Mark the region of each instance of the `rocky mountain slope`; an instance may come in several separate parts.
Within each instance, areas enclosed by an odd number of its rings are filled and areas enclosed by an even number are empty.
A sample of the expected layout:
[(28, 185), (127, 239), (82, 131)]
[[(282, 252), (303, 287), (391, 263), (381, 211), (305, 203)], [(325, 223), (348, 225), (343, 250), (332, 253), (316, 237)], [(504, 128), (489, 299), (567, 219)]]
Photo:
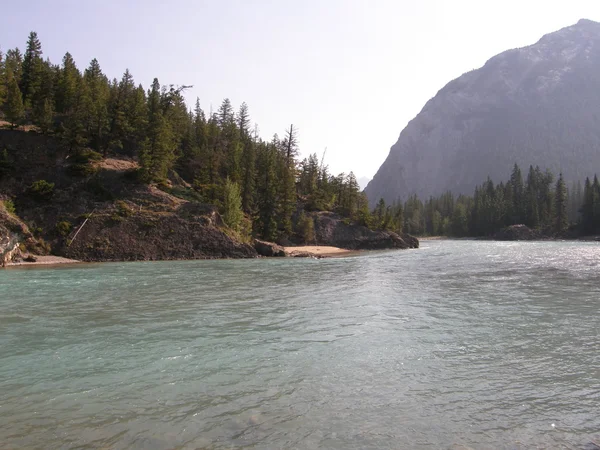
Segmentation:
[[(0, 265), (16, 256), (53, 254), (82, 261), (120, 261), (230, 258), (253, 258), (261, 254), (253, 243), (227, 227), (215, 206), (199, 202), (193, 188), (173, 172), (168, 182), (158, 185), (141, 183), (136, 176), (138, 165), (136, 161), (123, 157), (102, 158), (99, 154), (87, 150), (78, 155), (69, 155), (59, 140), (30, 131), (0, 129)], [(399, 236), (391, 231), (371, 230), (331, 213), (308, 213), (315, 226), (315, 244), (332, 245), (349, 249), (418, 248), (418, 240), (407, 235)]]
[(372, 206), (382, 196), (388, 203), (415, 193), (424, 198), (450, 190), (456, 193), (469, 193), (489, 175), (495, 181), (505, 180), (515, 162), (525, 168), (531, 164), (563, 173), (567, 181), (578, 180), (591, 175), (600, 168), (600, 23), (582, 20), (576, 24), (545, 36), (532, 46), (507, 51), (492, 58), (482, 68), (467, 73), (447, 84), (405, 128), (380, 169), (365, 190)]

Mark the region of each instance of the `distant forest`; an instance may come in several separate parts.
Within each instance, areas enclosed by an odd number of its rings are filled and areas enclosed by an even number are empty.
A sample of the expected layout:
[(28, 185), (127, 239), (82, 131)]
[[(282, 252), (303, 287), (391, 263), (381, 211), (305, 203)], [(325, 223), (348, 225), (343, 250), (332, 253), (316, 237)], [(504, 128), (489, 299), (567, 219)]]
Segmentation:
[[(132, 75), (127, 69), (120, 80), (110, 79), (103, 73), (97, 60), (93, 59), (82, 72), (68, 52), (59, 66), (42, 57), (42, 47), (36, 32), (31, 32), (23, 55), (17, 47), (0, 54), (0, 112), (13, 128), (32, 124), (38, 132), (57, 138), (71, 154), (104, 157), (115, 155), (135, 158), (139, 162), (138, 181), (168, 189), (168, 179), (180, 177), (192, 186), (194, 200), (219, 206), (226, 223), (241, 235), (283, 241), (296, 234), (308, 242), (314, 239), (314, 223), (306, 213), (328, 209), (368, 227), (418, 235), (487, 236), (508, 225), (523, 224), (559, 236), (570, 229), (585, 234), (600, 234), (600, 185), (597, 177), (567, 188), (562, 177), (530, 166), (525, 180), (519, 167), (515, 165), (508, 181), (496, 185), (489, 179), (475, 189), (473, 196), (454, 196), (451, 192), (423, 201), (415, 196), (388, 206), (382, 199), (371, 211), (353, 173), (333, 176), (316, 154), (299, 161), (298, 133), (292, 124), (282, 138), (276, 135), (267, 141), (259, 137), (257, 126), (252, 126), (248, 107), (244, 102), (236, 112), (228, 99), (224, 99), (217, 111), (207, 116), (198, 99), (192, 110), (185, 104), (183, 93), (186, 87), (164, 86), (155, 78), (149, 90), (135, 83)], [(10, 156), (0, 148), (0, 169), (10, 164)]]
[(400, 223), (405, 232), (417, 235), (441, 235), (457, 237), (477, 237), (490, 236), (501, 229), (511, 225), (524, 224), (530, 228), (539, 230), (548, 236), (585, 235), (600, 234), (600, 184), (597, 176), (592, 180), (586, 179), (584, 184), (575, 183), (568, 189), (561, 173), (557, 179), (553, 173), (530, 166), (525, 181), (520, 167), (515, 164), (509, 179), (496, 185), (489, 178), (481, 185), (476, 187), (473, 196), (460, 195), (456, 198), (450, 191), (436, 198), (432, 197), (424, 202), (415, 196), (410, 197), (405, 203), (399, 202), (389, 207), (381, 199), (375, 210), (375, 217), (384, 217), (383, 227), (398, 227)]
[[(125, 156), (135, 158), (140, 164), (137, 180), (167, 188), (169, 178), (180, 177), (193, 187), (194, 200), (217, 205), (231, 228), (246, 236), (251, 234), (269, 240), (284, 240), (296, 233), (310, 241), (313, 235), (313, 221), (306, 218), (303, 211), (330, 210), (350, 219), (362, 220), (366, 225), (371, 223), (368, 203), (352, 173), (333, 176), (316, 154), (299, 161), (298, 132), (292, 124), (281, 137), (276, 135), (267, 141), (258, 136), (258, 127), (252, 126), (248, 107), (244, 102), (236, 112), (228, 99), (224, 99), (217, 111), (207, 116), (198, 99), (192, 111), (185, 103), (183, 94), (186, 87), (164, 86), (155, 78), (149, 90), (134, 82), (132, 75), (127, 69), (120, 80), (108, 78), (102, 71), (98, 61), (94, 58), (82, 72), (68, 52), (59, 66), (42, 57), (42, 46), (36, 32), (30, 32), (24, 55), (17, 47), (0, 54), (0, 110), (13, 129), (28, 124), (38, 132), (56, 137), (72, 155), (90, 157)], [(10, 164), (9, 155), (0, 148), (0, 166)]]

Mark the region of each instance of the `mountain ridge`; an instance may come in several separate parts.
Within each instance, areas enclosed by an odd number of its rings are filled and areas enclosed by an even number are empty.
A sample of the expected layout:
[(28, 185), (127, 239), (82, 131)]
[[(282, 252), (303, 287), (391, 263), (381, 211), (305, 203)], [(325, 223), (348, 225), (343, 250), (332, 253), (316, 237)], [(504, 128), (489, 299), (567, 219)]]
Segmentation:
[(594, 168), (600, 165), (600, 90), (600, 23), (583, 18), (578, 23), (544, 35), (534, 45), (508, 50), (492, 57), (480, 68), (467, 72), (446, 84), (404, 128), (385, 161), (365, 190), (371, 205), (383, 197), (388, 203), (415, 193), (423, 198), (449, 190), (458, 193), (470, 193), (474, 187), (489, 175), (494, 180), (504, 179), (515, 162), (523, 166), (534, 165), (564, 173), (567, 180), (579, 179), (592, 174)]

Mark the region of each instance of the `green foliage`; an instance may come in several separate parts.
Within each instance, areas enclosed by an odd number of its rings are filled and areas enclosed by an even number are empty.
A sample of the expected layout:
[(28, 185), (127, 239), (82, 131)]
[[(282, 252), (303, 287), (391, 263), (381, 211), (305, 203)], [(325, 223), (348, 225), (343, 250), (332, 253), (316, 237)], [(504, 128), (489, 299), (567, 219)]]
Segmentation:
[(114, 195), (106, 188), (98, 178), (94, 177), (87, 181), (84, 186), (85, 191), (93, 195), (97, 201), (111, 201), (114, 199)]
[(88, 177), (98, 173), (98, 167), (93, 165), (92, 162), (102, 160), (102, 156), (100, 153), (87, 149), (78, 152), (70, 158), (71, 164), (67, 169), (69, 175), (79, 177)]
[(22, 96), (21, 92), (18, 85), (17, 80), (14, 75), (9, 73), (7, 88), (6, 100), (4, 106), (4, 114), (8, 121), (12, 124), (13, 128), (21, 124), (25, 117), (25, 113)]
[(10, 214), (14, 215), (16, 214), (16, 210), (14, 202), (10, 199), (7, 199), (3, 201), (3, 204), (6, 211)]
[(6, 174), (7, 174), (12, 171), (13, 167), (12, 161), (9, 157), (7, 149), (5, 149), (0, 152), (0, 179)]
[[(250, 130), (251, 120), (248, 107), (244, 102), (236, 113), (229, 99), (224, 99), (216, 113), (206, 116), (198, 99), (192, 113), (186, 105), (184, 92), (187, 87), (161, 86), (156, 78), (148, 90), (135, 83), (133, 76), (127, 69), (120, 79), (109, 80), (103, 73), (97, 60), (93, 59), (84, 71), (79, 70), (71, 54), (66, 52), (59, 67), (42, 59), (41, 43), (33, 31), (29, 37), (24, 59), (17, 49), (8, 51), (6, 57), (0, 56), (0, 86), (0, 103), (7, 118), (16, 126), (30, 119), (45, 134), (55, 135), (70, 152), (68, 174), (89, 178), (82, 187), (98, 201), (113, 201), (110, 187), (102, 184), (92, 163), (111, 153), (131, 157), (139, 162), (141, 168), (123, 174), (127, 180), (139, 183), (157, 183), (162, 189), (186, 200), (209, 203), (223, 210), (226, 223), (244, 238), (252, 233), (266, 240), (288, 239), (294, 231), (292, 219), (300, 208), (309, 211), (332, 210), (349, 220), (371, 226), (373, 222), (366, 198), (360, 191), (354, 173), (333, 176), (315, 154), (299, 163), (298, 130), (292, 125), (285, 131), (283, 140), (276, 135), (269, 142), (260, 139), (257, 128)], [(387, 229), (402, 230), (402, 221), (391, 206), (384, 211), (378, 225)], [(52, 189), (40, 185), (29, 190), (38, 199), (51, 196)], [(164, 182), (175, 169), (182, 177), (173, 187)], [(0, 175), (10, 169), (10, 162), (0, 154)], [(122, 212), (115, 211), (115, 221), (122, 219)]]
[[(587, 233), (600, 233), (600, 182), (595, 178), (593, 183), (587, 179), (583, 190), (580, 183), (575, 183), (572, 192), (568, 191), (561, 173), (557, 182), (553, 184), (554, 176), (550, 171), (542, 172), (539, 167), (530, 167), (524, 184), (520, 168), (515, 164), (509, 180), (505, 183), (494, 184), (489, 178), (481, 185), (476, 187), (473, 196), (459, 196), (456, 200), (451, 193), (446, 193), (437, 198), (431, 198), (424, 203), (415, 196), (410, 197), (404, 204), (404, 231), (417, 235), (431, 235), (442, 234), (459, 237), (472, 236), (489, 236), (507, 226), (521, 224), (548, 232), (564, 233), (573, 224), (580, 220), (583, 230)], [(382, 212), (376, 208), (375, 216), (380, 217)], [(398, 204), (391, 208), (397, 211)]]
[(298, 233), (305, 244), (313, 244), (315, 241), (315, 236), (314, 221), (312, 217), (307, 215), (302, 211), (298, 219)]
[(5, 100), (6, 92), (6, 65), (4, 55), (0, 49), (0, 112), (3, 111), (3, 105)]
[(61, 221), (57, 223), (56, 228), (57, 233), (61, 236), (64, 237), (68, 236), (72, 230), (73, 226), (72, 225), (69, 221)]
[(133, 211), (129, 205), (124, 201), (120, 200), (119, 200), (115, 202), (115, 206), (117, 211), (117, 214), (121, 217), (128, 217), (132, 215)]
[(78, 153), (71, 158), (74, 163), (81, 164), (86, 164), (92, 161), (101, 161), (103, 158), (101, 154), (90, 149), (86, 149)]
[(558, 180), (556, 184), (555, 193), (555, 230), (560, 233), (561, 233), (567, 230), (568, 226), (567, 203), (568, 199), (567, 190), (564, 181), (562, 173), (561, 173)]
[(49, 182), (45, 180), (38, 180), (31, 185), (28, 189), (28, 193), (33, 197), (38, 200), (46, 200), (51, 197), (54, 193), (55, 184)]
[(224, 187), (224, 198), (222, 211), (223, 219), (229, 227), (237, 232), (240, 231), (240, 226), (243, 218), (242, 203), (240, 190), (238, 185), (227, 178)]
[(98, 168), (92, 165), (88, 164), (72, 164), (66, 169), (69, 175), (77, 177), (88, 177), (93, 175), (98, 172)]
[(29, 36), (25, 53), (22, 65), (22, 76), (20, 80), (20, 89), (23, 94), (23, 100), (26, 105), (30, 106), (34, 98), (40, 89), (41, 88), (42, 74), (42, 66), (43, 62), (41, 56), (42, 55), (41, 44), (38, 38), (37, 33), (32, 31)]

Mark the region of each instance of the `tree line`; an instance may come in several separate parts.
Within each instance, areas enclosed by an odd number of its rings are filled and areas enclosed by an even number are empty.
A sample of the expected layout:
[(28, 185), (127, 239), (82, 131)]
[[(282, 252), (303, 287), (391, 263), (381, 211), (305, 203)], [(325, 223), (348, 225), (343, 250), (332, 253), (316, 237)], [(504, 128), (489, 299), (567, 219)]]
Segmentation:
[(441, 235), (457, 237), (468, 237), (489, 236), (503, 228), (512, 225), (523, 224), (533, 229), (537, 229), (548, 235), (564, 235), (568, 231), (578, 234), (600, 234), (600, 185), (597, 175), (591, 181), (588, 177), (582, 186), (581, 182), (574, 183), (568, 189), (562, 174), (557, 177), (549, 170), (543, 171), (538, 167), (530, 166), (525, 179), (519, 166), (515, 163), (510, 177), (507, 181), (496, 184), (489, 178), (482, 184), (476, 187), (472, 196), (462, 195), (456, 196), (449, 191), (438, 197), (431, 197), (424, 202), (415, 195), (411, 196), (404, 202), (397, 202), (388, 206), (381, 199), (375, 209), (374, 216), (378, 222), (378, 226), (399, 232), (403, 231), (414, 235)]
[(98, 61), (94, 58), (83, 71), (78, 68), (71, 54), (67, 52), (58, 66), (43, 57), (42, 47), (36, 32), (30, 32), (24, 55), (16, 48), (0, 54), (0, 112), (13, 128), (28, 124), (34, 125), (39, 132), (57, 137), (71, 154), (79, 154), (90, 149), (104, 156), (121, 155), (136, 158), (140, 163), (139, 180), (161, 186), (175, 173), (192, 186), (195, 199), (219, 206), (229, 227), (247, 235), (252, 234), (268, 240), (283, 240), (296, 236), (308, 242), (314, 239), (314, 224), (304, 211), (331, 210), (370, 226), (371, 218), (367, 201), (352, 173), (335, 176), (329, 173), (327, 166), (314, 154), (303, 160), (299, 160), (298, 131), (292, 124), (280, 138), (277, 134), (265, 141), (258, 134), (258, 126), (252, 126), (248, 107), (244, 102), (236, 112), (229, 99), (225, 99), (217, 110), (207, 115), (197, 99), (191, 110), (183, 99), (186, 86), (161, 85), (156, 78), (148, 90), (136, 83), (128, 69), (120, 79), (110, 79), (103, 72)]

